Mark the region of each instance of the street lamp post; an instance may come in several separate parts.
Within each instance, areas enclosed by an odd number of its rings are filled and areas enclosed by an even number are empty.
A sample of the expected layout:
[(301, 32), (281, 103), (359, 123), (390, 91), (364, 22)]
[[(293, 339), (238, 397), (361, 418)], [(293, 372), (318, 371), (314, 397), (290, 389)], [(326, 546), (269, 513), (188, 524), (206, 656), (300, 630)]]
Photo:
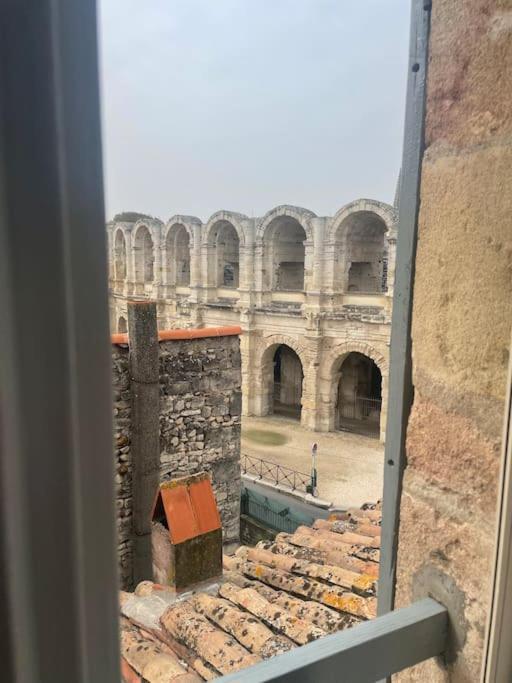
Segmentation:
[(318, 495), (317, 494), (317, 478), (316, 459), (318, 447), (316, 442), (312, 445), (311, 452), (312, 461), (311, 468), (311, 478), (310, 483), (307, 487), (307, 492), (314, 496)]

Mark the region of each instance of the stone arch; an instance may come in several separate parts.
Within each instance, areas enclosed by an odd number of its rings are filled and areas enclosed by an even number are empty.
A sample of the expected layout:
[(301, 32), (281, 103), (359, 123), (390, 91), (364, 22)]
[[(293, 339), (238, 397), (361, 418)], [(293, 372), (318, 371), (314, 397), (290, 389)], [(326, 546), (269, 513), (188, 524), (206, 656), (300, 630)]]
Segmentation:
[(114, 236), (114, 274), (116, 280), (125, 280), (127, 276), (127, 261), (126, 240), (124, 232), (119, 226), (115, 231)]
[(234, 214), (230, 212), (221, 211), (213, 215), (205, 227), (203, 235), (203, 244), (206, 249), (207, 284), (213, 287), (221, 287), (238, 288), (240, 280), (240, 249), (245, 245), (245, 236), (241, 221), (246, 217), (241, 214)]
[[(302, 406), (305, 389), (306, 354), (303, 345), (295, 339), (286, 335), (277, 334), (261, 339), (255, 365), (255, 375), (254, 379), (256, 400), (255, 405), (255, 414), (261, 416), (272, 414), (274, 406), (274, 362), (276, 351), (281, 348), (288, 348), (298, 358), (302, 375), (300, 391), (300, 405)], [(298, 415), (304, 416), (304, 411), (299, 408)]]
[(299, 357), (303, 365), (306, 363), (306, 352), (305, 348), (301, 342), (287, 335), (275, 334), (262, 338), (260, 348), (260, 358), (264, 357), (271, 347), (276, 347), (280, 345), (285, 345), (290, 347)]
[(349, 203), (340, 208), (331, 220), (327, 231), (326, 240), (328, 242), (334, 241), (337, 233), (340, 227), (344, 222), (346, 218), (355, 213), (362, 212), (373, 213), (381, 219), (386, 226), (388, 234), (394, 227), (397, 219), (394, 207), (383, 202), (365, 198), (360, 198)]
[(393, 226), (395, 213), (393, 207), (371, 200), (359, 199), (341, 208), (330, 223), (328, 243), (333, 250), (333, 256), (332, 287), (333, 291), (349, 291), (372, 293), (387, 291), (387, 279), (389, 252), (388, 237)]
[(185, 215), (173, 215), (167, 222), (164, 229), (164, 242), (166, 241), (169, 233), (172, 230), (178, 225), (182, 225), (188, 231), (191, 246), (194, 245), (195, 238), (194, 235), (194, 225), (202, 225), (201, 221), (198, 217)]
[(164, 242), (165, 248), (165, 267), (167, 285), (175, 286), (189, 286), (191, 279), (191, 268), (192, 252), (194, 244), (194, 235), (191, 223), (183, 222), (176, 220), (169, 223), (166, 229)]
[(216, 236), (216, 231), (222, 226), (229, 223), (237, 233), (241, 248), (246, 245), (247, 239), (243, 223), (249, 218), (243, 214), (222, 210), (213, 214), (206, 223), (203, 229), (203, 243), (210, 245), (214, 243)]
[(264, 238), (267, 231), (272, 222), (281, 217), (289, 217), (294, 219), (301, 225), (305, 232), (308, 241), (313, 242), (314, 237), (311, 219), (316, 218), (316, 214), (310, 210), (300, 207), (289, 205), (279, 205), (265, 214), (256, 227), (256, 241), (261, 242)]
[(262, 264), (261, 274), (263, 291), (302, 291), (306, 289), (307, 275), (311, 262), (313, 246), (313, 232), (311, 220), (314, 216), (312, 212), (297, 207), (281, 206), (266, 214), (257, 229), (257, 247), (261, 250)]
[(385, 424), (387, 412), (387, 384), (389, 369), (389, 362), (382, 354), (369, 344), (364, 342), (348, 341), (330, 348), (323, 361), (322, 366), (323, 370), (319, 375), (319, 395), (321, 411), (321, 427), (327, 431), (334, 431), (336, 424), (336, 404), (342, 365), (351, 353), (360, 354), (373, 361), (380, 372), (382, 383), (381, 390), (382, 402), (380, 414), (380, 435), (382, 440), (385, 433)]
[(135, 280), (140, 283), (146, 283), (153, 282), (154, 278), (155, 242), (152, 229), (145, 223), (138, 223), (134, 228), (134, 235), (133, 246), (135, 253), (134, 266), (135, 264)]
[(328, 377), (331, 377), (333, 373), (337, 371), (347, 356), (351, 353), (356, 352), (366, 356), (373, 360), (383, 375), (387, 376), (389, 363), (385, 357), (373, 347), (367, 343), (355, 341), (348, 341), (331, 348), (326, 357), (324, 365), (328, 372)]

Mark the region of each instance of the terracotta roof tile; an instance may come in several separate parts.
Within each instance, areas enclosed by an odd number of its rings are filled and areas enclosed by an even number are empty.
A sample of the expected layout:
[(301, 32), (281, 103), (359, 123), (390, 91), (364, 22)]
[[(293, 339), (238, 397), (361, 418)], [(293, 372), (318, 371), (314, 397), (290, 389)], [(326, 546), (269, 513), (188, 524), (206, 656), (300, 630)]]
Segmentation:
[(197, 525), (200, 533), (206, 533), (214, 530), (220, 528), (221, 522), (212, 487), (209, 479), (203, 479), (191, 482), (188, 488), (192, 505), (197, 521)]
[[(147, 582), (139, 585), (134, 594), (124, 593), (119, 596), (122, 616), (123, 680), (127, 683), (137, 683), (141, 680), (191, 681), (208, 680), (239, 670), (258, 662), (375, 616), (378, 570), (381, 512), (378, 506), (368, 505), (363, 509), (337, 513), (328, 520), (319, 520), (311, 527), (299, 527), (294, 534), (278, 534), (274, 541), (262, 541), (255, 548), (241, 547), (234, 556), (224, 556), (224, 573), (220, 583), (179, 597), (165, 587)], [(171, 505), (174, 522), (172, 533), (178, 538), (187, 538), (189, 534), (204, 533), (217, 523), (209, 497), (209, 480), (201, 480), (196, 487), (172, 486), (167, 489), (171, 494), (164, 506)], [(139, 655), (133, 646), (143, 644), (144, 652)], [(167, 678), (147, 677), (159, 675), (158, 663)]]
[(210, 479), (207, 475), (193, 475), (189, 477), (180, 478), (167, 483), (161, 484), (157, 496), (153, 510), (153, 517), (158, 510), (160, 498), (164, 510), (171, 540), (175, 544), (180, 543), (208, 532), (221, 528), (221, 520), (217, 507)]

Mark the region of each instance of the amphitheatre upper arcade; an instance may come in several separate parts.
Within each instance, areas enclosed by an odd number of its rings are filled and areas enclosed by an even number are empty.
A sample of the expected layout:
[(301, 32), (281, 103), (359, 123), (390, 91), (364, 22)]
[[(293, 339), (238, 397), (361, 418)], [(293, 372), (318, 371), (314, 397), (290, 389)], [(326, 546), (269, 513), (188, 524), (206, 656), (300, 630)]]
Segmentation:
[(276, 207), (260, 219), (219, 210), (204, 224), (194, 216), (176, 215), (166, 222), (136, 214), (121, 214), (107, 225), (109, 250), (112, 330), (126, 331), (127, 300), (149, 297), (157, 301), (160, 328), (193, 327), (240, 324), (244, 332), (241, 338), (242, 366), (243, 414), (259, 416), (279, 413), (300, 419), (304, 426), (319, 431), (332, 431), (341, 428), (385, 437), (390, 326), (396, 247), (396, 211), (393, 206), (369, 199), (360, 199), (343, 206), (333, 217), (319, 217), (307, 209), (285, 205)]

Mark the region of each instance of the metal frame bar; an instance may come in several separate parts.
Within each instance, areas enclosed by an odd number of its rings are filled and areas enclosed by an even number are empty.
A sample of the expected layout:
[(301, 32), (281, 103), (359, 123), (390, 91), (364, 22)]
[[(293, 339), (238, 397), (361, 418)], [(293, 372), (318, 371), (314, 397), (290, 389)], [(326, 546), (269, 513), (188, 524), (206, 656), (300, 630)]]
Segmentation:
[(0, 620), (1, 641), (8, 645), (1, 663), (5, 681), (72, 683), (119, 681), (116, 555), (112, 437), (111, 368), (98, 85), (95, 0), (0, 0), (0, 308), (3, 314), (0, 329), (0, 593), (3, 598)]
[(378, 600), (378, 615), (385, 614), (394, 609), (400, 506), (403, 476), (406, 463), (405, 445), (407, 425), (413, 398), (411, 347), (411, 322), (421, 174), (421, 166), (424, 148), (424, 134), (425, 102), (431, 3), (426, 0), (412, 0), (409, 62), (403, 155), (399, 196), (399, 217), (390, 352), (390, 367), (388, 415), (386, 434), (381, 552)]
[(298, 680), (305, 681), (320, 681), (324, 683), (338, 683), (342, 680), (352, 683), (370, 683), (442, 653), (445, 646), (448, 624), (447, 610), (432, 599), (428, 598), (410, 606), (321, 639), (266, 661), (243, 671), (228, 675), (219, 679), (224, 683), (238, 683), (242, 680), (246, 683), (268, 683), (275, 681), (282, 683), (294, 683)]
[(500, 481), (498, 498), (495, 569), (492, 593), (492, 600), (486, 639), (486, 648), (483, 665), (483, 682), (488, 683), (505, 683), (512, 680), (512, 651), (510, 644), (512, 629), (512, 604), (509, 598), (512, 591), (512, 357), (509, 361), (504, 417)]

